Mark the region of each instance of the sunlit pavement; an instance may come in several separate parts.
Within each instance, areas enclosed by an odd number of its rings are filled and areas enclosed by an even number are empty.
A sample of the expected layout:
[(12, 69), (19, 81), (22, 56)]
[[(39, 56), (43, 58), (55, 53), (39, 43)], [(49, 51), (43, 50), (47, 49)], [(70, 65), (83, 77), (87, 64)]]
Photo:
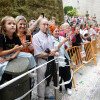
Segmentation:
[(67, 93), (66, 95), (64, 91), (63, 96), (61, 100), (100, 100), (100, 53), (97, 57), (96, 55), (97, 62), (97, 66), (94, 65), (96, 64), (90, 63), (85, 66), (83, 66), (83, 68), (79, 70), (79, 71), (74, 74), (74, 78), (76, 86), (76, 88), (73, 87), (73, 94), (70, 96), (67, 95)]

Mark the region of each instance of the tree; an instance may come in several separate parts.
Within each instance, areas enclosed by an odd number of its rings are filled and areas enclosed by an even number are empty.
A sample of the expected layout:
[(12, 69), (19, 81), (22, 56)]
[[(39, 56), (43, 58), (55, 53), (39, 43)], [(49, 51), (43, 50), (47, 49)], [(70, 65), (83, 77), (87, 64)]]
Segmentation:
[(64, 13), (67, 14), (69, 10), (70, 11), (73, 10), (73, 7), (71, 6), (65, 6), (64, 9)]
[(71, 16), (69, 17), (76, 16), (77, 16), (77, 9), (73, 9), (73, 10), (67, 12), (67, 15)]

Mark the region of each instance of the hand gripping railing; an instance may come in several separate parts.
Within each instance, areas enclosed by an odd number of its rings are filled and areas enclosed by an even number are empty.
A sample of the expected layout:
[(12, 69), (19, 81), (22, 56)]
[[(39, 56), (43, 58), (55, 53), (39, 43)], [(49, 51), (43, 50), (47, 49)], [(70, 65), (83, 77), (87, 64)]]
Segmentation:
[[(58, 64), (57, 58), (66, 59), (62, 57), (57, 57), (56, 59), (53, 59), (45, 63), (45, 64), (42, 64), (42, 65), (38, 66), (33, 69), (32, 69), (30, 71), (28, 71), (10, 80), (11, 80), (1, 85), (0, 85), (0, 90), (4, 88), (7, 86), (18, 80), (26, 75), (42, 67), (50, 62), (54, 60), (56, 60), (56, 69), (57, 69), (57, 87), (55, 87), (55, 100), (58, 100), (61, 99), (59, 98), (59, 86), (61, 86), (61, 85), (69, 84), (72, 79), (72, 77), (71, 78), (69, 81), (66, 82), (63, 82), (63, 83), (59, 84), (59, 65)], [(21, 96), (22, 96), (14, 100), (22, 100), (25, 97), (31, 92), (39, 85), (44, 81), (51, 75), (49, 75), (39, 83), (31, 89), (28, 92)], [(69, 65), (66, 65), (69, 66)], [(73, 75), (72, 76), (73, 76)]]
[(52, 60), (51, 60), (46, 63), (36, 67), (33, 69), (31, 69), (31, 70), (24, 73), (16, 77), (5, 83), (1, 85), (0, 86), (0, 90), (11, 84), (16, 81), (23, 77), (36, 70), (39, 68), (43, 67), (45, 65), (54, 60), (53, 58)]

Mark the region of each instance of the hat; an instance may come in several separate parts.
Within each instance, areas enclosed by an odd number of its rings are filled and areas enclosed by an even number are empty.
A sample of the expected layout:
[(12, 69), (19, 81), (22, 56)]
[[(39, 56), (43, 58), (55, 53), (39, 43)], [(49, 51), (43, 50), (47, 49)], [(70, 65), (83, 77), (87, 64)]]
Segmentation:
[(55, 25), (51, 25), (49, 26), (51, 34), (53, 34), (53, 32), (56, 28), (59, 29), (59, 27)]

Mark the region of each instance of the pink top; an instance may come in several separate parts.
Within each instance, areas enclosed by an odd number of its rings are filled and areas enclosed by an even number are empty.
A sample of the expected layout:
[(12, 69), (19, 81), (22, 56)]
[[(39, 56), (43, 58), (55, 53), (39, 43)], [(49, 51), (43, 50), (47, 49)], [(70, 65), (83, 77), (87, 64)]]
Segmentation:
[(59, 37), (60, 36), (66, 37), (65, 36), (65, 31), (60, 31)]
[[(66, 35), (65, 31), (61, 31), (59, 35), (60, 36), (66, 37), (66, 36), (65, 33)], [(75, 43), (76, 41), (76, 37), (75, 39), (74, 34), (71, 35), (72, 41), (72, 43)], [(67, 49), (67, 46), (65, 46), (65, 49)]]
[(72, 27), (72, 31), (74, 34), (74, 28), (76, 27)]

